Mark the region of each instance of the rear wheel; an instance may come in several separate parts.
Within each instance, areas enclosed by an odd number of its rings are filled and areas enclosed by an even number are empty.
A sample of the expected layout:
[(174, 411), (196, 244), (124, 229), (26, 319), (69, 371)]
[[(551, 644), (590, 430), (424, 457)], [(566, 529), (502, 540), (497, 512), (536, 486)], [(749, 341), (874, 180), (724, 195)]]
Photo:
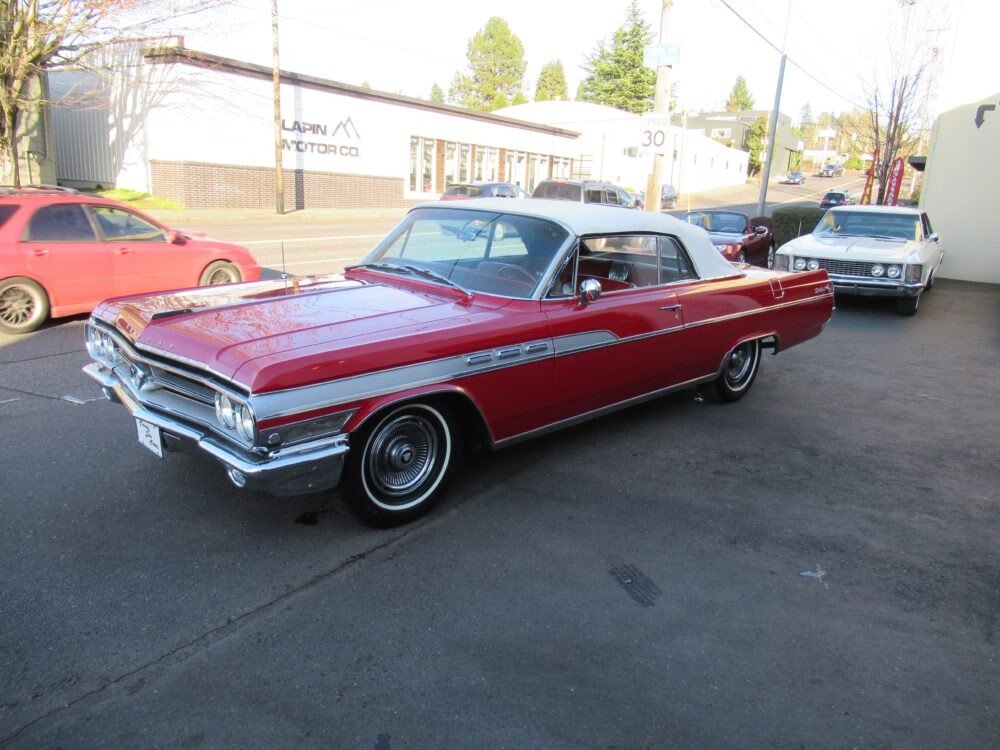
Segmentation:
[(11, 277), (0, 282), (0, 332), (14, 335), (27, 333), (35, 330), (48, 318), (49, 308), (49, 301), (43, 288), (32, 280), (21, 277)]
[(356, 443), (352, 436), (352, 448), (345, 467), (344, 496), (349, 508), (363, 522), (376, 527), (395, 526), (415, 519), (430, 510), (438, 500), (459, 448), (458, 422), (446, 408), (435, 403), (415, 402), (394, 408), (373, 419), (371, 426), (361, 429)]
[(242, 278), (239, 268), (233, 263), (226, 261), (215, 261), (207, 266), (200, 277), (199, 286), (208, 286), (240, 282)]
[(721, 403), (733, 402), (743, 397), (750, 388), (759, 368), (761, 352), (760, 340), (752, 340), (743, 343), (734, 348), (726, 357), (721, 373), (717, 379), (706, 385), (702, 389), (705, 396), (713, 401)]

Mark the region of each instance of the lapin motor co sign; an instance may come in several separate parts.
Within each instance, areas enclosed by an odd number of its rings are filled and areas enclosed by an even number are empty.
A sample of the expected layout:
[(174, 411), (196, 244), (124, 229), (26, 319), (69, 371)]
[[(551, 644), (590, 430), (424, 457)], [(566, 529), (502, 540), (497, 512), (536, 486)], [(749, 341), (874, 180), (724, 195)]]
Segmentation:
[(282, 131), (296, 135), (281, 140), (283, 150), (305, 153), (312, 153), (348, 157), (360, 157), (359, 147), (355, 145), (320, 141), (321, 140), (305, 140), (306, 137), (343, 138), (351, 140), (360, 140), (360, 135), (351, 118), (347, 117), (334, 125), (324, 123), (293, 120), (289, 122), (283, 119), (281, 123)]

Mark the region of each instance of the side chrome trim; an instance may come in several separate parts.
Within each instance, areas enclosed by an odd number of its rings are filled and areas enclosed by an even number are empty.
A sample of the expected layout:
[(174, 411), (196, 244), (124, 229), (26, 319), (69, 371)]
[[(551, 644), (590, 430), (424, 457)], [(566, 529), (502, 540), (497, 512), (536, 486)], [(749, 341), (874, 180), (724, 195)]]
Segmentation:
[(685, 324), (684, 328), (694, 328), (713, 323), (722, 322), (749, 316), (809, 303), (828, 298), (832, 298), (834, 295), (832, 291), (824, 294), (819, 294), (805, 299), (778, 304), (756, 309), (693, 322)]
[(551, 358), (550, 341), (537, 341), (466, 355), (461, 355), (374, 372), (318, 384), (251, 396), (249, 400), (253, 405), (258, 421), (294, 415), (304, 411), (312, 411), (352, 401), (376, 397), (501, 369), (518, 366)]
[(607, 330), (591, 331), (560, 336), (553, 339), (556, 356), (560, 356), (600, 347), (629, 340), (621, 339), (612, 332)]
[(568, 427), (635, 405), (660, 397), (669, 393), (685, 389), (702, 383), (711, 381), (718, 377), (718, 371), (709, 375), (693, 379), (625, 400), (556, 422), (494, 442), (493, 447), (502, 448)]

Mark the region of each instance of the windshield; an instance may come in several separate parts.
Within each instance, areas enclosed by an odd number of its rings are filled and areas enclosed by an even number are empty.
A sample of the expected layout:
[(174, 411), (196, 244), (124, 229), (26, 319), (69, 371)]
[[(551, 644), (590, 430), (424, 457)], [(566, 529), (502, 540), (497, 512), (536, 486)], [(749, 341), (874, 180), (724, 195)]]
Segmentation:
[(523, 298), (531, 297), (544, 274), (568, 239), (568, 232), (554, 223), (537, 218), (491, 212), (436, 208), (424, 208), (412, 211), (389, 235), (366, 255), (359, 265), (373, 267), (380, 271), (431, 279), (469, 291)]
[(914, 240), (920, 238), (920, 227), (918, 216), (910, 214), (898, 214), (831, 210), (826, 213), (813, 232), (816, 236), (866, 236), (890, 239)]
[(690, 224), (699, 226), (710, 232), (738, 234), (742, 234), (746, 228), (746, 217), (739, 213), (708, 211), (704, 212), (689, 212), (683, 216), (683, 220)]

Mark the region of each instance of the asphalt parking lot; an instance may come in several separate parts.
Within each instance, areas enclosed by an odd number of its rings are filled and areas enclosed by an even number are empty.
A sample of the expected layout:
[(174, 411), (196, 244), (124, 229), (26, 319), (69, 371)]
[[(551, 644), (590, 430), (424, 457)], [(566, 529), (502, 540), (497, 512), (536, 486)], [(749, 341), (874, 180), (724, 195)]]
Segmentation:
[(753, 391), (736, 405), (718, 406), (685, 392), (496, 453), (473, 456), (438, 510), (413, 526), (377, 533), (353, 521), (335, 495), (279, 500), (237, 491), (210, 462), (176, 454), (159, 461), (137, 443), (132, 421), (84, 375), (83, 318), (57, 322), (28, 337), (0, 340), (0, 483), (3, 511), (0, 564), (0, 746), (15, 748), (181, 747), (538, 748), (788, 747), (801, 748), (995, 748), (1000, 746), (1000, 464), (1000, 288), (940, 280), (913, 319), (896, 316), (891, 302), (844, 299), (821, 337), (764, 361)]

